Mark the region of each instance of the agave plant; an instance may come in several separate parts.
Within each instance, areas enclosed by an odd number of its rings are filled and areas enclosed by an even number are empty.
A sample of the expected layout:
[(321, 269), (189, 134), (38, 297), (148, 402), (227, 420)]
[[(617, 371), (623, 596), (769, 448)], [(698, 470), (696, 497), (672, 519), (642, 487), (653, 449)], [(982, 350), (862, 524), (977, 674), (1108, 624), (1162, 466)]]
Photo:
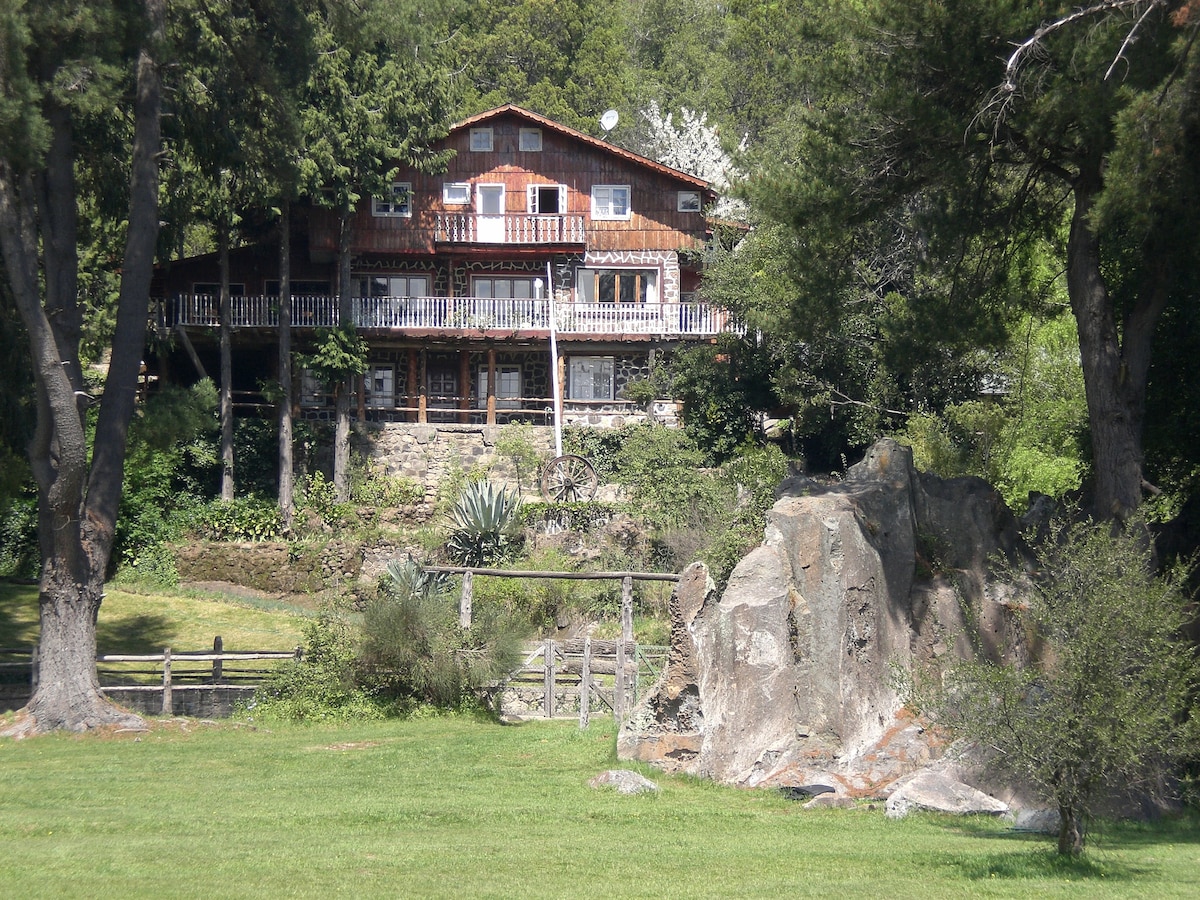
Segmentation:
[(495, 564), (507, 557), (520, 541), (519, 496), (487, 481), (470, 483), (459, 497), (451, 511), (451, 532), (446, 544), (449, 555), (463, 566), (486, 566)]
[(428, 572), (415, 560), (410, 556), (402, 560), (392, 560), (387, 563), (386, 569), (392, 580), (392, 587), (396, 594), (403, 598), (413, 598), (426, 600), (441, 594), (447, 588), (447, 579), (444, 574)]

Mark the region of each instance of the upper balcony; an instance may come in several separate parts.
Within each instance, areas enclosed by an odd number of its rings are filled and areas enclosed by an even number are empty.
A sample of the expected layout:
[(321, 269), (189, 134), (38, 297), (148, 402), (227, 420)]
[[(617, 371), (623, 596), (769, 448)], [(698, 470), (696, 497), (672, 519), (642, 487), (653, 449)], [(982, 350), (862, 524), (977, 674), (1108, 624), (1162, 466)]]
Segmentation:
[[(550, 332), (550, 302), (544, 299), (509, 299), (470, 297), (360, 297), (352, 299), (351, 314), (356, 328), (441, 333), (451, 336), (483, 331), (516, 332)], [(700, 301), (693, 302), (625, 304), (556, 302), (556, 331), (565, 336), (589, 336), (612, 335), (699, 338), (713, 337), (736, 327), (727, 311)], [(220, 322), (218, 298), (212, 295), (185, 295), (163, 305), (162, 324), (216, 328)], [(232, 328), (277, 328), (279, 324), (279, 299), (274, 296), (235, 296), (231, 298), (230, 323)], [(292, 328), (334, 327), (339, 321), (337, 298), (325, 296), (292, 296)]]
[(582, 245), (586, 243), (585, 221), (583, 216), (573, 215), (502, 214), (492, 215), (472, 213), (438, 213), (436, 223), (435, 242), (453, 244), (557, 245)]

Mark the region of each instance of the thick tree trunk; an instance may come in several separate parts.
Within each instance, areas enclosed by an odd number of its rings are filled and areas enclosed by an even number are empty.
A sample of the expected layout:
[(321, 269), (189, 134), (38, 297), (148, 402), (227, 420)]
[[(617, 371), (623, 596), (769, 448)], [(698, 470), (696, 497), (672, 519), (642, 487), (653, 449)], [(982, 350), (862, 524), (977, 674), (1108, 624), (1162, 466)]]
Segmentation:
[(1100, 518), (1122, 520), (1140, 506), (1143, 480), (1143, 431), (1147, 380), (1153, 334), (1166, 300), (1165, 271), (1149, 278), (1143, 292), (1118, 331), (1113, 302), (1101, 271), (1099, 241), (1089, 219), (1099, 182), (1099, 175), (1081, 176), (1075, 187), (1075, 207), (1067, 249), (1067, 279), (1069, 296), (1077, 325), (1093, 455), (1094, 479), (1092, 510)]
[(231, 502), (235, 495), (234, 470), (234, 422), (232, 398), (231, 311), (229, 264), (229, 229), (222, 225), (218, 251), (220, 284), (219, 309), (219, 344), (220, 366), (219, 410), (221, 471), (220, 493), (222, 501)]
[(1060, 826), (1058, 838), (1057, 850), (1060, 855), (1077, 857), (1082, 853), (1084, 845), (1084, 835), (1082, 823), (1078, 810), (1070, 806), (1059, 806)]
[(292, 416), (293, 394), (291, 352), (290, 220), (290, 200), (284, 199), (281, 205), (280, 228), (279, 342), (278, 366), (279, 372), (280, 394), (278, 414), (278, 442), (279, 462), (278, 485), (278, 503), (284, 527), (291, 528), (294, 512), (294, 500), (293, 420)]
[[(350, 447), (350, 414), (353, 379), (349, 377), (335, 390), (335, 421), (333, 486), (338, 502), (347, 502), (350, 496), (349, 473)], [(340, 215), (338, 273), (339, 324), (343, 327), (352, 322), (351, 245), (351, 223), (352, 209), (343, 209)]]
[[(100, 692), (95, 667), (95, 628), (112, 547), (122, 484), (126, 437), (136, 401), (137, 378), (145, 343), (149, 288), (158, 229), (158, 154), (161, 146), (159, 124), (161, 97), (158, 52), (163, 35), (163, 0), (146, 0), (147, 44), (138, 57), (129, 212), (121, 286), (109, 370), (95, 430), (90, 469), (79, 393), (70, 373), (79, 369), (78, 341), (61, 329), (59, 309), (74, 303), (61, 297), (66, 285), (74, 284), (74, 273), (57, 273), (53, 296), (42, 303), (38, 272), (51, 263), (74, 266), (75, 251), (61, 242), (72, 226), (47, 234), (54, 221), (63, 222), (67, 206), (76, 204), (72, 179), (18, 173), (8, 160), (0, 159), (0, 239), (10, 284), (30, 339), (38, 407), (38, 425), (29, 453), (39, 493), (39, 540), (42, 552), (40, 591), (40, 634), (33, 696), (8, 733), (19, 735), (55, 729), (83, 730), (106, 725), (138, 726), (142, 719), (108, 703)], [(69, 118), (51, 119), (53, 128), (69, 127)], [(65, 153), (60, 134), (53, 141)], [(48, 202), (57, 212), (40, 207)]]

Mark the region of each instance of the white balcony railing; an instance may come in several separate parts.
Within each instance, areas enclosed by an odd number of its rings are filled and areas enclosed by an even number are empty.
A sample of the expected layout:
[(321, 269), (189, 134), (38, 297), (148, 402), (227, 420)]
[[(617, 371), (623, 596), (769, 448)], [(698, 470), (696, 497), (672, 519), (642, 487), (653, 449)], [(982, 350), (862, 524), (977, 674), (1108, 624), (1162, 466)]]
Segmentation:
[(436, 226), (436, 241), (450, 243), (554, 244), (571, 243), (580, 244), (585, 242), (584, 217), (568, 215), (510, 214), (490, 216), (471, 213), (438, 214)]
[[(550, 330), (549, 305), (547, 300), (468, 297), (355, 297), (350, 308), (354, 323), (358, 328), (444, 331), (448, 333), (481, 330), (513, 331)], [(621, 304), (558, 302), (556, 306), (558, 332), (575, 335), (604, 334), (682, 336), (712, 336), (735, 328), (727, 312), (704, 302)], [(231, 298), (231, 327), (279, 327), (277, 296), (238, 296)], [(338, 323), (338, 299), (325, 296), (292, 296), (292, 327), (297, 328), (332, 327)], [(215, 327), (219, 326), (218, 299), (210, 295), (188, 295), (175, 300), (173, 323), (189, 326)]]

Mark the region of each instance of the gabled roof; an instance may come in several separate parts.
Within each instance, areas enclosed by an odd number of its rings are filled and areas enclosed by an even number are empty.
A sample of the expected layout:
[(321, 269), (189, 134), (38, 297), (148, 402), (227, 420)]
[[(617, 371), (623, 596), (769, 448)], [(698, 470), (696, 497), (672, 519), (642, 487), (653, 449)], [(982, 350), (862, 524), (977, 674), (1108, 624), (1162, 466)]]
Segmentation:
[(687, 183), (710, 194), (716, 195), (711, 183), (707, 181), (576, 130), (543, 116), (512, 104), (506, 104), (465, 119), (451, 126), (450, 133), (477, 126), (505, 115), (512, 115), (590, 146), (661, 174)]

